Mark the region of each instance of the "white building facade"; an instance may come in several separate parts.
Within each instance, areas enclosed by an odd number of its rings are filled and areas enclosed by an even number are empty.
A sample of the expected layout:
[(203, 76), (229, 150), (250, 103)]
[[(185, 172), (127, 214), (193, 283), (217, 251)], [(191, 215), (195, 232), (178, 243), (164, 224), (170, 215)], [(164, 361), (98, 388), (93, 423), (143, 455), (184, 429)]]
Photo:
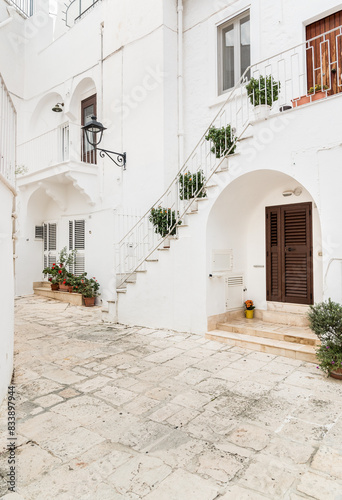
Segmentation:
[[(77, 273), (84, 269), (101, 282), (101, 300), (108, 309), (108, 318), (124, 323), (202, 333), (213, 327), (227, 312), (241, 308), (245, 299), (252, 299), (259, 310), (271, 303), (310, 304), (329, 298), (342, 302), (342, 232), (339, 225), (342, 148), (341, 144), (342, 5), (333, 0), (304, 2), (174, 0), (86, 1), (75, 0), (66, 7), (58, 2), (36, 2), (25, 18), (22, 12), (9, 10), (9, 2), (0, 0), (0, 44), (7, 49), (0, 54), (0, 66), (18, 113), (18, 238), (16, 266), (16, 294), (32, 294), (32, 283), (41, 280), (44, 264), (55, 261), (58, 251), (65, 247), (78, 249)], [(100, 147), (127, 154), (126, 170), (89, 149), (80, 128), (94, 115), (106, 127)], [(253, 77), (271, 109), (256, 109), (251, 101), (255, 93), (247, 86)], [(206, 139), (212, 130), (221, 132), (220, 144)], [(261, 78), (271, 81), (269, 90)], [(153, 212), (157, 226), (151, 222)]]
[(0, 403), (4, 397), (11, 380), (13, 369), (14, 316), (14, 266), (16, 230), (16, 225), (15, 221), (17, 216), (15, 209), (16, 205), (15, 174), (16, 139), (16, 111), (3, 78), (0, 73), (0, 199), (0, 271), (3, 282), (0, 293), (1, 312), (0, 327), (0, 340), (1, 344), (0, 355)]

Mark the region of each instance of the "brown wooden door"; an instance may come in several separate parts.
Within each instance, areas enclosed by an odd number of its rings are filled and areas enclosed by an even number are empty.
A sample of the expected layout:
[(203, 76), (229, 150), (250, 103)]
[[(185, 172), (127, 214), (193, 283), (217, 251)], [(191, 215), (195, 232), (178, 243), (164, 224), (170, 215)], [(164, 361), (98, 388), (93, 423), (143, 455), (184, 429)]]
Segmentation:
[(306, 27), (306, 40), (315, 39), (306, 44), (307, 64), (307, 77), (308, 89), (317, 85), (321, 85), (322, 89), (324, 84), (328, 87), (327, 91), (328, 95), (333, 95), (342, 91), (342, 82), (341, 78), (342, 74), (342, 10), (336, 13), (311, 24)]
[[(92, 116), (97, 114), (96, 105), (96, 94), (86, 99), (81, 102), (81, 120), (82, 126), (86, 125), (90, 121)], [(84, 131), (82, 138), (82, 146), (81, 161), (88, 163), (95, 164), (97, 163), (96, 150), (87, 142)]]
[(312, 250), (312, 203), (301, 203), (289, 205), (266, 207), (266, 269), (267, 291), (267, 300), (272, 301), (305, 304), (313, 304), (313, 273)]

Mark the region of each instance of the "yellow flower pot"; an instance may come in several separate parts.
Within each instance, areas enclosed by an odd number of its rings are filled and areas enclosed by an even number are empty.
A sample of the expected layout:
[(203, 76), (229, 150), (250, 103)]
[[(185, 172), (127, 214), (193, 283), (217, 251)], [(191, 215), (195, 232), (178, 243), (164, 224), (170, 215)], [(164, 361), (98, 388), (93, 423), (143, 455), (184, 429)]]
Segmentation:
[(253, 319), (254, 310), (245, 310), (245, 315), (247, 319)]

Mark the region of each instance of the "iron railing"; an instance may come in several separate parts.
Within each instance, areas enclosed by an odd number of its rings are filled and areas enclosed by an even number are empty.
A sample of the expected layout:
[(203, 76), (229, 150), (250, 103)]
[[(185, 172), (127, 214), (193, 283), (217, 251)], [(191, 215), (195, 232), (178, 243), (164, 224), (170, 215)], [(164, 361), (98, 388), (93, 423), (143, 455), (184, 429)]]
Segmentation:
[(7, 0), (8, 3), (15, 6), (20, 13), (26, 17), (29, 17), (33, 15), (34, 11), (34, 0)]
[(65, 11), (65, 22), (68, 27), (72, 27), (74, 23), (78, 22), (81, 18), (89, 12), (100, 0), (71, 0)]

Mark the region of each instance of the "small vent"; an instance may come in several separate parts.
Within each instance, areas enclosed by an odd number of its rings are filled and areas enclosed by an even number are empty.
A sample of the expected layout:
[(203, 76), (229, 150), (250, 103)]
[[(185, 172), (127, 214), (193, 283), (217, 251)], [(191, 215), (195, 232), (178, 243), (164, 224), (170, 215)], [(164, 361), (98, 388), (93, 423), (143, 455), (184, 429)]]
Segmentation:
[(230, 276), (232, 277), (228, 277), (226, 280), (228, 287), (241, 286), (243, 286), (243, 276)]
[(44, 236), (44, 227), (42, 226), (35, 226), (35, 239), (42, 240), (43, 240)]
[(225, 307), (226, 311), (228, 311), (241, 308), (243, 305), (244, 275), (234, 275), (225, 278)]

